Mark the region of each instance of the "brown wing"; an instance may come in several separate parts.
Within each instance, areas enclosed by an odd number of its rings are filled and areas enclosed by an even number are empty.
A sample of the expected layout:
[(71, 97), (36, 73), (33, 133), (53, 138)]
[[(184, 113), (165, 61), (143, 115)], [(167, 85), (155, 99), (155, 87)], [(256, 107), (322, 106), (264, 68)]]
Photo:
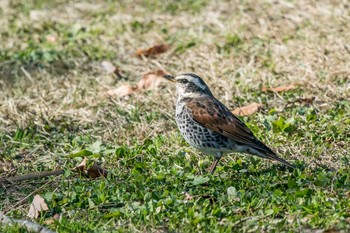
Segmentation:
[(189, 101), (186, 106), (192, 113), (194, 119), (197, 123), (202, 125), (216, 132), (233, 140), (239, 144), (245, 145), (253, 148), (265, 154), (267, 158), (271, 159), (276, 160), (288, 166), (294, 167), (286, 161), (278, 157), (275, 153), (256, 138), (248, 127), (240, 120), (228, 110), (226, 106), (219, 101), (214, 98), (210, 99), (206, 98), (197, 98)]

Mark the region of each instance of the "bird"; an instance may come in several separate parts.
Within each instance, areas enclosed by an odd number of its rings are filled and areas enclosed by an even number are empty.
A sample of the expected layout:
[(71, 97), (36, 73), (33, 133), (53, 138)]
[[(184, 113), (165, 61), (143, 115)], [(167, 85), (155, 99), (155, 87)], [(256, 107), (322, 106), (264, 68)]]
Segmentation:
[(222, 103), (216, 99), (206, 83), (198, 75), (191, 73), (186, 73), (175, 76), (167, 74), (162, 77), (174, 83), (175, 83), (177, 96), (176, 105), (176, 122), (180, 132), (186, 141), (193, 147), (197, 149), (206, 155), (214, 156), (214, 160), (209, 170), (212, 175), (215, 171), (218, 163), (220, 159), (224, 154), (236, 152), (250, 154), (263, 158), (277, 161), (290, 168), (295, 168), (295, 166), (280, 157), (257, 138), (247, 126)]

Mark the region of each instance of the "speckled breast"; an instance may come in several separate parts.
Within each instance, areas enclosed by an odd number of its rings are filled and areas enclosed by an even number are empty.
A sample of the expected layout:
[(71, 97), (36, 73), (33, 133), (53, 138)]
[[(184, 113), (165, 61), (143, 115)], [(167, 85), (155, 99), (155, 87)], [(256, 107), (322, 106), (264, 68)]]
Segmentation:
[(193, 120), (191, 113), (184, 107), (181, 111), (177, 111), (176, 118), (177, 124), (180, 131), (183, 136), (188, 143), (192, 146), (202, 151), (207, 153), (221, 151), (223, 152), (232, 148), (232, 142), (226, 137), (202, 126)]

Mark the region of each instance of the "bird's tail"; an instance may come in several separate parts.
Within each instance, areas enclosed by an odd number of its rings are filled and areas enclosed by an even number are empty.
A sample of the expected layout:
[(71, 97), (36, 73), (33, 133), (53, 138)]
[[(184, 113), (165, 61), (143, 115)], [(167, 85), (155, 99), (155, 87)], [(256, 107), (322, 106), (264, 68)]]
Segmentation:
[(292, 164), (281, 158), (269, 148), (266, 146), (262, 144), (261, 144), (259, 148), (253, 148), (257, 151), (252, 151), (253, 153), (254, 154), (260, 157), (272, 160), (277, 161), (283, 164), (288, 167), (293, 168), (293, 169), (297, 167), (296, 166)]
[(258, 156), (264, 158), (277, 161), (281, 163), (290, 168), (296, 168), (296, 166), (279, 157), (279, 156), (268, 147), (256, 138), (254, 138), (254, 143), (251, 143), (247, 152)]
[(273, 152), (272, 151), (270, 152), (265, 153), (266, 158), (268, 158), (268, 159), (277, 161), (287, 166), (287, 167), (294, 168), (292, 169), (296, 168), (295, 165), (292, 164), (283, 159), (278, 156)]

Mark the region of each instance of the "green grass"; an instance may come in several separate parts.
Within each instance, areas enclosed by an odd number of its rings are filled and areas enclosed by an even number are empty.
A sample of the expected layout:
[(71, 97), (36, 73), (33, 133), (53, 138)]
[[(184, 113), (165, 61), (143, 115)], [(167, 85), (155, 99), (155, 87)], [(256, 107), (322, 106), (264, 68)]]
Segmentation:
[[(42, 195), (50, 209), (35, 221), (57, 232), (278, 232), (349, 231), (350, 219), (350, 91), (348, 42), (350, 38), (346, 32), (348, 27), (345, 4), (332, 5), (321, 1), (316, 7), (313, 3), (248, 1), (216, 3), (212, 1), (122, 1), (4, 1), (0, 6), (0, 148), (0, 178), (63, 168), (66, 172), (60, 176), (2, 185), (0, 189), (0, 211), (14, 218), (25, 219), (34, 194)], [(296, 170), (289, 170), (278, 164), (246, 155), (230, 154), (221, 160), (214, 175), (209, 175), (207, 171), (213, 159), (202, 155), (187, 144), (177, 130), (174, 118), (175, 88), (164, 82), (159, 89), (137, 93), (125, 98), (106, 98), (107, 91), (126, 83), (135, 84), (146, 72), (162, 68), (172, 73), (193, 72), (203, 77), (218, 98), (231, 109), (254, 102), (262, 103), (263, 107), (258, 113), (241, 118), (258, 137), (281, 156), (297, 166)], [(84, 156), (108, 170), (108, 177), (92, 180), (70, 171), (81, 162)], [(157, 57), (139, 58), (135, 55), (137, 49), (163, 43), (171, 45), (170, 51)], [(106, 74), (99, 65), (105, 60), (112, 62), (126, 75), (125, 80)], [(262, 92), (262, 87), (286, 86), (294, 82), (299, 87), (284, 93)], [(22, 227), (0, 225), (0, 232), (27, 232)], [(49, 224), (45, 221), (60, 213), (60, 219)], [(316, 97), (312, 104), (302, 100), (308, 97)]]

